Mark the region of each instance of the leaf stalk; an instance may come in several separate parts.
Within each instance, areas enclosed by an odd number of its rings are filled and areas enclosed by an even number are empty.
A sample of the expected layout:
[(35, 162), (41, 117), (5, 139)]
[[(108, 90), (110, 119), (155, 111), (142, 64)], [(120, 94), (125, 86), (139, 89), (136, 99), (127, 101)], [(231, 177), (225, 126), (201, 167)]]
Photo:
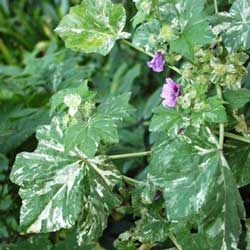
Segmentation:
[(112, 155), (107, 156), (108, 158), (108, 159), (112, 160), (121, 159), (128, 158), (143, 157), (150, 155), (153, 152), (151, 151), (147, 151), (143, 152), (131, 153), (126, 154)]
[[(221, 150), (223, 150), (224, 140), (224, 125), (225, 124), (221, 123), (219, 125), (219, 150), (223, 151)], [(223, 101), (221, 86), (217, 84), (216, 91), (217, 89), (217, 96)]]

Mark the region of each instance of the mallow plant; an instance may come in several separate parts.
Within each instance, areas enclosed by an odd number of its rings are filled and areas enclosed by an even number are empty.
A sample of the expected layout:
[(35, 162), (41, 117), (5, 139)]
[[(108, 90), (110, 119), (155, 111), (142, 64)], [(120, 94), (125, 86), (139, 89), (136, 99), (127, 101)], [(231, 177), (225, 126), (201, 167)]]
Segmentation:
[[(68, 14), (64, 16), (55, 31), (64, 41), (66, 47), (80, 53), (96, 53), (105, 56), (110, 52), (115, 43), (130, 47), (137, 53), (145, 54), (148, 58), (143, 65), (151, 70), (152, 76), (163, 75), (166, 80), (162, 82), (162, 89), (156, 96), (160, 104), (153, 109), (153, 115), (143, 122), (150, 132), (150, 150), (120, 154), (110, 154), (112, 146), (119, 145), (121, 129), (137, 108), (129, 104), (131, 93), (112, 94), (105, 100), (98, 99), (92, 84), (82, 81), (76, 86), (70, 86), (55, 93), (50, 100), (50, 110), (51, 124), (37, 128), (36, 134), (38, 145), (34, 152), (23, 152), (17, 155), (11, 174), (11, 180), (21, 187), (19, 192), (22, 202), (20, 217), (20, 225), (22, 233), (43, 233), (76, 227), (77, 240), (82, 249), (93, 249), (96, 243), (106, 227), (109, 215), (113, 212), (132, 215), (135, 222), (131, 228), (120, 235), (114, 242), (114, 247), (119, 250), (152, 249), (205, 250), (233, 250), (249, 248), (246, 213), (239, 189), (250, 183), (250, 137), (249, 118), (250, 84), (248, 67), (250, 46), (250, 1), (246, 0), (211, 1), (207, 0), (133, 0), (138, 10), (132, 20), (127, 20), (124, 6), (120, 3), (114, 3), (110, 0), (82, 0), (80, 4), (71, 8)], [(120, 159), (128, 159), (134, 157), (148, 157), (147, 177), (143, 181), (125, 175), (118, 170), (115, 163)]]

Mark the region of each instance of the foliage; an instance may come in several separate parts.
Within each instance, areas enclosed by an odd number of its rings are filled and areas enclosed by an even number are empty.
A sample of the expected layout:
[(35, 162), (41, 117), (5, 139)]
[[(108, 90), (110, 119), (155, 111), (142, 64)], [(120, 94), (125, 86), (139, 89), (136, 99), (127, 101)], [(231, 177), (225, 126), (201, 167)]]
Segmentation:
[[(1, 107), (0, 134), (0, 249), (32, 249), (137, 250), (163, 249), (192, 250), (247, 250), (249, 246), (249, 160), (250, 156), (249, 99), (250, 88), (249, 79), (249, 30), (250, 6), (247, 0), (198, 0), (152, 0), (114, 1), (109, 0), (55, 1), (42, 1), (38, 3), (22, 0), (15, 6), (8, 0), (0, 2), (0, 33), (4, 36), (0, 40), (0, 103)], [(151, 59), (155, 67), (146, 66)], [(57, 35), (65, 42), (66, 50)], [(30, 8), (34, 8), (33, 14), (28, 14)]]

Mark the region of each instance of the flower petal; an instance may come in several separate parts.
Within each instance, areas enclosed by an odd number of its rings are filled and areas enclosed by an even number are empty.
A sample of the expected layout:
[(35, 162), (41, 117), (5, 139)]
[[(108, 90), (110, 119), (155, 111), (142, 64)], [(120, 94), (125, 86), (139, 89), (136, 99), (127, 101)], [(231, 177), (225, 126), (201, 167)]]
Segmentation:
[(176, 104), (176, 99), (178, 99), (174, 96), (169, 96), (169, 97), (163, 100), (162, 104), (165, 108), (167, 106), (170, 107), (174, 107)]
[(175, 91), (171, 88), (172, 87), (168, 85), (170, 84), (164, 84), (163, 87), (162, 91), (160, 96), (163, 98), (167, 98), (171, 95), (175, 95), (176, 94)]
[(153, 69), (153, 71), (158, 72), (162, 72), (164, 69), (164, 62), (165, 64), (163, 54), (161, 52), (157, 52), (152, 60), (147, 63), (148, 67)]

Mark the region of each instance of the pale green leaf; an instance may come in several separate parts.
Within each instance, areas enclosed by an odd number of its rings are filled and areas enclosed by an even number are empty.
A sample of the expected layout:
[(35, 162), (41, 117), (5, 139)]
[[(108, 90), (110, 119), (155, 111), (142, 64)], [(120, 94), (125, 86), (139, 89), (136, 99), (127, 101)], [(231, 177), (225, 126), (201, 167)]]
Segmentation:
[(125, 10), (121, 4), (113, 4), (111, 0), (83, 0), (80, 5), (75, 6), (71, 8), (69, 13), (62, 20), (56, 30), (56, 31), (62, 38), (65, 42), (67, 47), (78, 51), (82, 51), (86, 53), (99, 53), (106, 56), (112, 48), (116, 40), (123, 38), (128, 38), (130, 34), (123, 32), (126, 21), (126, 15)]
[(156, 50), (158, 41), (158, 36), (160, 32), (160, 24), (158, 20), (152, 20), (152, 21), (145, 23), (139, 26), (136, 30), (133, 37), (133, 42), (135, 45), (140, 47), (148, 51), (152, 52)]

